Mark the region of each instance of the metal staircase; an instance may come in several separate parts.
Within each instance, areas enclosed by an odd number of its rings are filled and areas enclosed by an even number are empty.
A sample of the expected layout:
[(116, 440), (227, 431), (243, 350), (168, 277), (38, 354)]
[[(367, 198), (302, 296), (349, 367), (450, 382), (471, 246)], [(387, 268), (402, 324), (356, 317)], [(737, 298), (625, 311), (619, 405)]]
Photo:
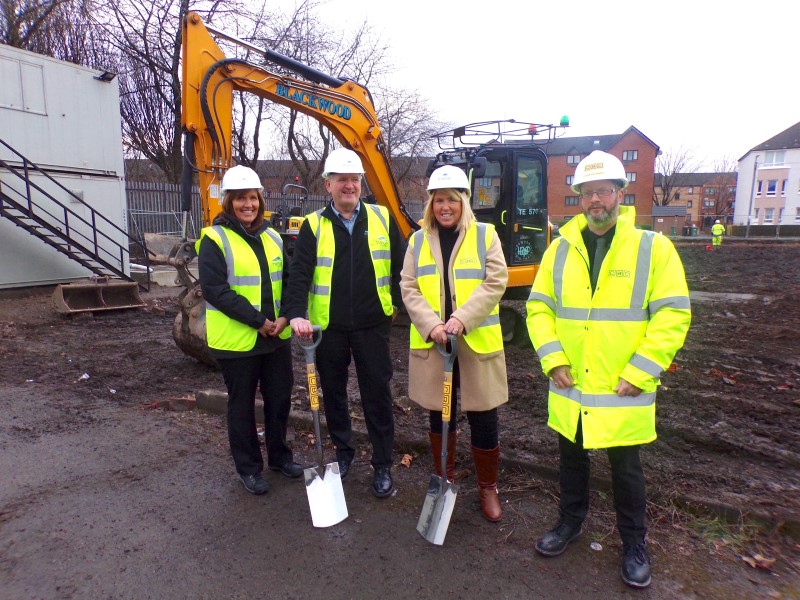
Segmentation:
[(149, 254), (144, 239), (134, 238), (53, 178), (44, 170), (29, 160), (0, 138), (0, 144), (18, 158), (12, 163), (0, 158), (0, 172), (3, 176), (0, 182), (0, 215), (83, 266), (102, 279), (116, 278), (131, 281), (135, 280), (122, 270), (122, 265), (128, 264), (132, 247), (137, 249), (137, 256), (143, 257), (147, 275), (146, 282), (138, 285), (148, 291), (150, 284)]

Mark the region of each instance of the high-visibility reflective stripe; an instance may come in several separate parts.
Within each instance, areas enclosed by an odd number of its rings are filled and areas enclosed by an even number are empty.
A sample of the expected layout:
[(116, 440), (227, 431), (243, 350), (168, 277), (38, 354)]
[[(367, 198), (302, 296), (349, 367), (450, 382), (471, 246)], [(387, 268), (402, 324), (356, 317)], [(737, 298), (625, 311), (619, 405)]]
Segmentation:
[(242, 283), (238, 282), (234, 274), (234, 258), (232, 249), (228, 238), (224, 231), (223, 227), (219, 225), (211, 226), (212, 230), (216, 232), (222, 241), (227, 270), (227, 281), (230, 286), (245, 285), (254, 285), (251, 283)]
[(537, 351), (537, 355), (542, 359), (548, 355), (557, 352), (563, 352), (564, 350), (562, 345), (560, 341), (554, 341), (541, 345)]
[(557, 388), (552, 380), (549, 386), (550, 393), (567, 399), (577, 403), (583, 407), (594, 408), (615, 408), (652, 406), (655, 402), (656, 392), (644, 393), (637, 396), (620, 396), (616, 394), (592, 394), (584, 393), (580, 390), (574, 387), (566, 388)]
[(418, 266), (417, 275), (419, 277), (433, 275), (437, 273), (436, 265), (435, 264), (419, 267)]
[(323, 267), (331, 267), (333, 264), (333, 259), (329, 257), (317, 257), (316, 266)]
[(363, 206), (365, 206), (373, 212), (378, 218), (382, 224), (385, 231), (389, 233), (389, 222), (385, 219), (378, 206), (367, 204)]
[(528, 301), (537, 300), (543, 302), (551, 311), (556, 312), (556, 305), (552, 298), (551, 298), (545, 294), (538, 292), (534, 292), (532, 290), (528, 298)]
[[(648, 307), (644, 307), (650, 270), (652, 245), (654, 232), (644, 231), (638, 249), (636, 267), (629, 308), (602, 308), (588, 309), (563, 306), (564, 272), (570, 245), (562, 241), (557, 248), (553, 272), (554, 294), (556, 301), (555, 307), (550, 298), (542, 294), (532, 292), (528, 298), (543, 301), (555, 312), (557, 317), (564, 320), (634, 322), (647, 322), (652, 313), (665, 306), (683, 307), (683, 299), (679, 297), (655, 301)], [(688, 297), (686, 303), (688, 308)]]
[(495, 315), (490, 315), (477, 327), (486, 327), (500, 324), (499, 314), (493, 314)]
[(663, 370), (663, 368), (655, 362), (639, 354), (634, 354), (630, 360), (630, 364), (655, 378), (659, 378)]
[(315, 284), (311, 286), (311, 293), (319, 295), (330, 295), (330, 286), (323, 286)]
[(373, 260), (391, 260), (391, 252), (388, 250), (376, 250), (372, 252), (372, 256)]
[(464, 279), (481, 279), (485, 278), (485, 269), (455, 269), (454, 272), (455, 276)]
[(270, 277), (271, 281), (282, 281), (282, 272), (272, 272), (271, 274), (270, 272)]
[(685, 309), (689, 310), (691, 307), (690, 298), (687, 296), (676, 296), (674, 297), (670, 297), (664, 298), (650, 302), (648, 306), (649, 313), (652, 315), (662, 308)]
[(645, 307), (645, 303), (651, 263), (651, 254), (653, 239), (655, 233), (651, 231), (644, 231), (640, 240), (637, 259), (637, 264), (633, 288), (631, 298), (630, 308), (636, 309)]
[(377, 278), (377, 285), (381, 287), (383, 286), (387, 286), (391, 284), (391, 275), (383, 277), (381, 277)]

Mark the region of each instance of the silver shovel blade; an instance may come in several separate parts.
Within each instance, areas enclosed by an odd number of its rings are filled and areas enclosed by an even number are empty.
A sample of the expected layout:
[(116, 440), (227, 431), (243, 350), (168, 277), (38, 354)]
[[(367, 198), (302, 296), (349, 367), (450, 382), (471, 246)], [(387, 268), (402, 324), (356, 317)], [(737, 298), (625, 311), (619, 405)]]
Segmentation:
[(334, 525), (344, 520), (348, 515), (338, 463), (330, 463), (324, 467), (324, 473), (320, 474), (321, 469), (316, 467), (304, 469), (304, 477), (313, 526), (322, 528)]
[(432, 475), (426, 496), (417, 525), (417, 531), (428, 541), (436, 545), (443, 545), (453, 510), (458, 490), (458, 486), (436, 475)]

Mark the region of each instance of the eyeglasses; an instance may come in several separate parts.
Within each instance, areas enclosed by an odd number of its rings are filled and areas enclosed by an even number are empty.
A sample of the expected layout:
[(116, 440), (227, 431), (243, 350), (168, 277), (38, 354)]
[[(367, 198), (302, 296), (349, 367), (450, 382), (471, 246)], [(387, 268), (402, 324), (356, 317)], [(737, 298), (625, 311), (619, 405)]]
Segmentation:
[(618, 190), (614, 189), (603, 188), (598, 190), (582, 193), (578, 197), (582, 200), (591, 200), (594, 195), (597, 195), (600, 200), (607, 200)]

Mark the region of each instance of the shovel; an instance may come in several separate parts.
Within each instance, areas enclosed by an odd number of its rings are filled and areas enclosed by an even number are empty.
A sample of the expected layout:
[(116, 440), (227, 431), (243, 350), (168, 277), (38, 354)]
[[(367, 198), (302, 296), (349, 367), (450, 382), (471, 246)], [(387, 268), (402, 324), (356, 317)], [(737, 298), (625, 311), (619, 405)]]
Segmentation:
[(441, 477), (434, 474), (430, 479), (427, 493), (417, 525), (417, 531), (427, 540), (436, 545), (442, 545), (447, 531), (457, 495), (458, 486), (446, 479), (447, 449), (447, 442), (451, 417), (452, 395), (452, 384), (454, 363), (457, 356), (457, 338), (453, 335), (447, 335), (452, 350), (448, 354), (446, 345), (435, 344), (437, 349), (444, 359), (442, 426)]
[(299, 342), (305, 353), (310, 404), (312, 411), (317, 454), (317, 466), (304, 469), (304, 477), (313, 526), (318, 527), (328, 527), (343, 521), (348, 515), (339, 468), (338, 461), (324, 465), (320, 426), (318, 393), (315, 363), (315, 350), (321, 341), (322, 333), (321, 327), (313, 326), (312, 342), (308, 343), (299, 337)]

